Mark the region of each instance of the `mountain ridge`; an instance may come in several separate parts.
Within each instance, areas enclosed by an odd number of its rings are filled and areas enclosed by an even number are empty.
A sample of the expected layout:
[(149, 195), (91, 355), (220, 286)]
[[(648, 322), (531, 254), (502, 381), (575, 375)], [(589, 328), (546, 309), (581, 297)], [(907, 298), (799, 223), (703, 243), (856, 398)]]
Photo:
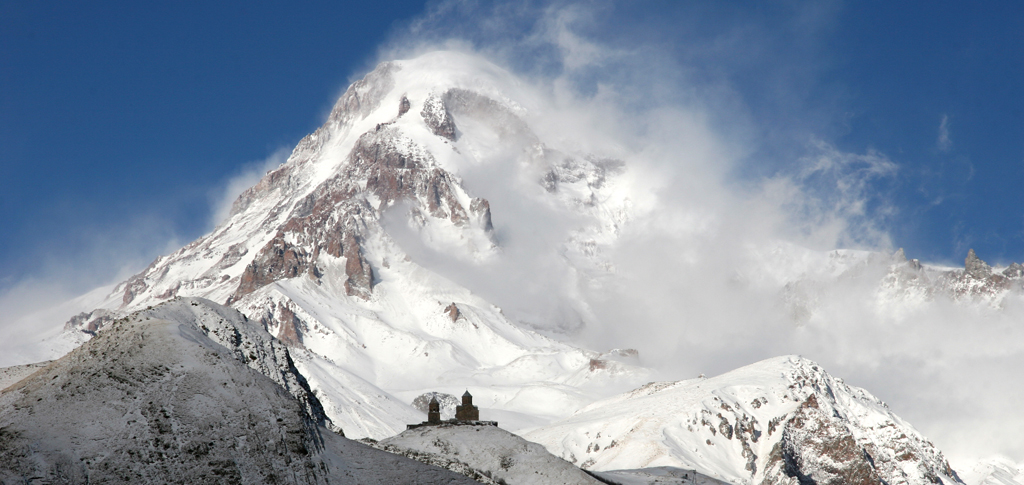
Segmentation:
[[(458, 393), (470, 388), (483, 409), (514, 430), (539, 427), (568, 418), (576, 410), (649, 381), (652, 374), (635, 353), (590, 350), (571, 342), (572, 329), (587, 325), (593, 310), (578, 293), (605, 280), (617, 270), (605, 253), (621, 231), (641, 210), (633, 202), (634, 192), (621, 181), (630, 176), (630, 164), (613, 157), (562, 148), (529, 123), (530, 93), (499, 67), (456, 53), (432, 53), (415, 59), (382, 63), (345, 91), (321, 128), (301, 140), (286, 162), (236, 198), (229, 217), (214, 230), (117, 285), (94, 309), (77, 315), (65, 324), (65, 337), (76, 342), (98, 335), (125, 315), (177, 299), (202, 298), (230, 305), (277, 340), (263, 355), (268, 359), (286, 348), (289, 357), (264, 366), (276, 370), (286, 361), (307, 384), (279, 376), (308, 406), (307, 413), (334, 424), (353, 437), (386, 438), (423, 419), (410, 404), (426, 392)], [(563, 321), (538, 326), (495, 305), (470, 285), (442, 275), (411, 255), (412, 243), (460, 261), (483, 266), (502, 259), (508, 250), (501, 233), (502, 207), (470, 190), (460, 174), (467, 168), (497, 170), (499, 161), (525, 195), (583, 221), (568, 228), (550, 257), (580, 286), (566, 290)], [(963, 270), (933, 267), (904, 256), (852, 251), (816, 252), (778, 245), (774, 253), (735, 278), (738, 284), (779, 286), (779, 299), (794, 322), (801, 325), (814, 315), (830, 282), (878, 278), (876, 297), (881, 301), (924, 302), (947, 295), (965, 303), (977, 301), (998, 307), (1007, 295), (1021, 292), (1019, 264), (994, 272), (971, 251)], [(749, 442), (716, 473), (746, 479), (775, 466), (775, 477), (785, 481), (787, 465), (799, 470), (818, 466), (798, 445), (779, 448), (776, 461), (766, 462), (774, 449), (754, 451)], [(783, 412), (794, 444), (800, 429), (813, 428), (849, 445), (848, 432), (817, 412), (829, 401), (815, 396), (816, 405)], [(943, 476), (955, 483), (956, 474), (930, 462), (914, 480)], [(738, 417), (725, 428), (745, 436), (752, 425)], [(882, 478), (877, 467), (859, 468), (868, 479)], [(619, 469), (638, 468), (635, 463), (621, 463)]]

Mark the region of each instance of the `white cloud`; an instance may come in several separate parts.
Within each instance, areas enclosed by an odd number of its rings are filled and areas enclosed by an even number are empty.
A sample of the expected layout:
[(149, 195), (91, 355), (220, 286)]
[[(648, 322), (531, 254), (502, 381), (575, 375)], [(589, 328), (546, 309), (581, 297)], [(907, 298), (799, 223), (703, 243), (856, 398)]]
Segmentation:
[[(170, 220), (143, 208), (139, 213), (127, 220), (103, 226), (84, 226), (69, 228), (78, 243), (71, 252), (46, 254), (37, 261), (33, 272), (19, 279), (7, 282), (0, 289), (0, 334), (7, 336), (0, 346), (0, 366), (24, 363), (41, 356), (30, 351), (44, 351), (36, 344), (41, 337), (59, 330), (71, 315), (95, 308), (103, 298), (81, 307), (70, 300), (93, 289), (121, 282), (148, 265), (157, 255), (172, 253), (195, 236), (178, 234)], [(289, 151), (277, 150), (266, 159), (246, 164), (209, 194), (211, 217), (208, 230), (225, 219), (233, 202), (242, 191), (255, 183), (269, 169), (283, 163)]]
[(290, 150), (282, 147), (275, 151), (265, 159), (242, 164), (231, 177), (215, 190), (210, 192), (211, 218), (209, 226), (211, 229), (225, 221), (230, 214), (233, 203), (243, 191), (254, 185), (268, 172), (276, 168), (286, 161), (290, 154)]
[[(586, 3), (561, 2), (510, 9), (478, 2), (446, 2), (418, 22), (414, 33), (400, 36), (382, 52), (390, 56), (456, 45), (511, 68), (545, 100), (531, 121), (538, 133), (578, 150), (611, 153), (628, 161), (637, 177), (634, 184), (647, 201), (606, 250), (616, 275), (591, 281), (559, 260), (557, 243), (575, 221), (549, 207), (526, 206), (502, 174), (463, 174), (470, 193), (491, 199), (495, 222), (511, 247), (501, 268), (480, 268), (427, 257), (427, 264), (474, 289), (515, 315), (531, 315), (531, 322), (562, 322), (561, 328), (574, 327), (557, 301), (575, 302), (568, 306), (586, 322), (581, 335), (593, 348), (635, 347), (669, 379), (721, 372), (770, 356), (795, 353), (817, 360), (835, 374), (878, 395), (952, 456), (960, 459), (999, 452), (1021, 459), (1024, 455), (1019, 439), (1024, 420), (1006, 404), (1024, 400), (1013, 372), (1024, 364), (1024, 336), (1019, 335), (1024, 305), (1016, 301), (997, 311), (940, 301), (897, 311), (878, 302), (877, 287), (886, 265), (867, 265), (827, 285), (828, 249), (851, 247), (886, 252), (893, 250), (889, 230), (896, 209), (888, 198), (900, 173), (897, 161), (873, 149), (851, 154), (812, 129), (830, 116), (805, 103), (802, 91), (812, 80), (803, 79), (789, 89), (781, 82), (767, 94), (787, 101), (793, 111), (767, 125), (752, 114), (729, 79), (736, 62), (774, 63), (767, 30), (741, 24), (727, 25), (683, 50), (686, 56), (664, 46), (608, 40), (622, 17), (602, 15), (609, 3), (588, 11)], [(792, 21), (818, 33), (832, 15), (802, 15), (798, 8)], [(788, 66), (780, 58), (778, 80), (815, 73), (813, 66)], [(808, 313), (796, 321), (787, 298), (809, 301)], [(950, 119), (942, 116), (938, 147), (948, 151)], [(542, 300), (521, 289), (541, 287)], [(839, 110), (833, 118), (843, 121), (848, 110)], [(803, 279), (806, 283), (787, 288), (785, 284)]]
[(949, 151), (952, 145), (952, 142), (950, 138), (949, 122), (949, 118), (947, 114), (943, 114), (940, 123), (938, 130), (937, 147), (941, 152)]
[[(439, 47), (476, 53), (518, 72), (525, 90), (540, 100), (530, 122), (545, 139), (570, 151), (593, 152), (627, 160), (636, 218), (622, 226), (618, 239), (604, 248), (616, 276), (591, 280), (566, 263), (559, 246), (571, 230), (587, 221), (524, 193), (511, 174), (482, 167), (460, 173), (472, 195), (489, 198), (504, 258), (477, 266), (414, 245), (414, 235), (395, 234), (418, 261), (449, 276), (533, 324), (564, 329), (586, 323), (579, 337), (596, 348), (637, 347), (646, 361), (674, 379), (721, 372), (771, 356), (796, 352), (819, 361), (834, 373), (881, 396), (944, 449), (959, 456), (997, 452), (1024, 459), (1020, 439), (1024, 421), (1011, 404), (1024, 401), (1014, 370), (1024, 367), (1023, 303), (1013, 299), (999, 312), (941, 302), (890, 314), (875, 306), (877, 267), (829, 286), (793, 289), (815, 304), (807, 317), (797, 323), (781, 297), (788, 280), (823, 278), (814, 252), (799, 252), (801, 247), (823, 250), (844, 247), (892, 250), (887, 228), (893, 211), (884, 188), (898, 173), (897, 163), (880, 152), (848, 153), (810, 130), (823, 116), (812, 108), (800, 112), (801, 86), (774, 85), (770, 93), (795, 106), (785, 122), (763, 127), (729, 80), (736, 62), (772, 63), (774, 53), (761, 38), (768, 31), (737, 22), (683, 49), (605, 38), (622, 17), (607, 12), (614, 3), (506, 3), (451, 1), (438, 3), (380, 50), (382, 59), (402, 58)], [(213, 226), (223, 220), (237, 195), (288, 156), (283, 150), (245, 166), (210, 197)], [(47, 293), (76, 294), (34, 279), (0, 296), (0, 314), (23, 316), (48, 303)], [(111, 239), (108, 251), (152, 255), (153, 248), (178, 239), (154, 220)], [(797, 10), (793, 22), (817, 33), (831, 17), (811, 8), (813, 15)], [(949, 117), (943, 114), (937, 147), (949, 150)], [(808, 72), (780, 64), (781, 80)], [(101, 251), (94, 265), (123, 260)], [(668, 21), (646, 37), (678, 25)], [(136, 270), (149, 261), (128, 258)], [(64, 261), (50, 275), (65, 276)], [(698, 7), (675, 15), (700, 15)]]

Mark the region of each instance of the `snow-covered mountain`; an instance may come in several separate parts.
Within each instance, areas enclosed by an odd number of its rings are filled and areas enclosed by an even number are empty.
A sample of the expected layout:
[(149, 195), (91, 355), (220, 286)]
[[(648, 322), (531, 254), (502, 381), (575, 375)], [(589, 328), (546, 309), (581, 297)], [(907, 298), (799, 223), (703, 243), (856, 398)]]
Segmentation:
[(291, 364), (288, 350), (257, 326), (247, 323), (239, 313), (205, 300), (178, 300), (114, 321), (94, 339), (0, 391), (0, 483), (184, 483), (475, 483), (463, 476), (365, 446), (325, 429), (322, 408)]
[(1004, 457), (996, 457), (991, 459), (981, 461), (976, 466), (962, 474), (965, 482), (969, 485), (1018, 485), (1024, 482), (1024, 464), (1015, 463)]
[(646, 371), (630, 363), (631, 352), (597, 353), (555, 340), (509, 320), (499, 308), (466, 289), (420, 266), (396, 241), (393, 232), (412, 232), (423, 246), (473, 262), (500, 257), (488, 201), (468, 193), (455, 171), (460, 167), (492, 163), (496, 153), (519, 152), (522, 174), (550, 203), (563, 205), (599, 223), (581, 227), (564, 247), (568, 258), (599, 265), (595, 241), (614, 232), (627, 204), (610, 179), (623, 168), (621, 162), (569, 155), (549, 149), (519, 116), (523, 108), (501, 93), (516, 90), (510, 74), (459, 54), (441, 52), (410, 60), (384, 63), (348, 89), (335, 106), (324, 126), (302, 140), (289, 159), (238, 198), (228, 219), (208, 235), (165, 257), (113, 289), (98, 309), (72, 317), (67, 329), (96, 333), (121, 315), (181, 296), (198, 296), (234, 306), (294, 349), (295, 362), (323, 402), (328, 416), (351, 436), (384, 438), (422, 419), (408, 403), (424, 392), (473, 390), (483, 408), (510, 426), (537, 424), (563, 415), (598, 396), (586, 390), (611, 385), (630, 387), (644, 378)]
[[(682, 468), (736, 483), (861, 480), (890, 483), (957, 482), (940, 452), (864, 390), (848, 387), (807, 361), (783, 358), (762, 362), (714, 379), (644, 385), (653, 375), (633, 349), (590, 350), (574, 343), (574, 331), (599, 320), (594, 299), (615, 296), (615, 288), (637, 282), (616, 280), (617, 263), (609, 254), (630, 223), (653, 211), (636, 169), (609, 150), (593, 154), (545, 128), (533, 113), (544, 100), (509, 73), (468, 53), (432, 52), (413, 59), (383, 63), (350, 87), (338, 100), (323, 126), (302, 140), (287, 160), (238, 197), (227, 219), (214, 230), (113, 287), (99, 289), (53, 311), (71, 319), (36, 355), (51, 359), (136, 313), (152, 319), (231, 322), (229, 326), (207, 326), (203, 333), (243, 361), (287, 390), (316, 424), (344, 431), (347, 437), (385, 439), (424, 419), (413, 403), (428, 392), (458, 395), (470, 389), (481, 409), (482, 419), (499, 421), (506, 430), (534, 429), (527, 435), (578, 466), (602, 471), (658, 467), (668, 476)], [(903, 256), (851, 250), (817, 251), (776, 240), (727, 256), (739, 262), (727, 285), (771, 295), (788, 319), (800, 326), (822, 314), (822, 308), (856, 285), (878, 311), (899, 312), (943, 298), (996, 308), (1023, 294), (1024, 270), (1018, 265), (993, 269), (970, 252), (964, 270), (926, 265)], [(514, 212), (539, 226), (557, 226), (534, 245), (514, 245), (500, 222)], [(543, 312), (498, 307), (492, 295), (511, 289), (547, 304)], [(228, 305), (274, 337), (265, 341), (234, 330), (244, 323), (200, 299)], [(642, 304), (659, 305), (655, 294), (642, 294)], [(615, 324), (628, 328), (638, 323), (627, 319)]]
[(589, 405), (563, 421), (526, 432), (524, 436), (547, 446), (555, 454), (588, 470), (606, 470), (669, 467), (696, 471), (730, 483), (786, 484), (807, 483), (880, 483), (897, 484), (926, 483), (962, 483), (939, 451), (910, 425), (892, 413), (885, 404), (863, 389), (855, 388), (832, 376), (813, 362), (797, 357), (781, 357), (759, 362), (713, 378), (673, 382), (653, 382), (630, 392)]

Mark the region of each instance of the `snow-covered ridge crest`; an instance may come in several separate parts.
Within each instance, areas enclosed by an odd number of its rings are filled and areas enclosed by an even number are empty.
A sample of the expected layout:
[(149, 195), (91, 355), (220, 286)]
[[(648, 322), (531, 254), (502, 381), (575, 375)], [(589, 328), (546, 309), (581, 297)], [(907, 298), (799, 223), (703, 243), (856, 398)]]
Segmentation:
[(321, 427), (309, 414), (314, 397), (296, 392), (302, 382), (287, 358), (289, 352), (233, 310), (205, 300), (176, 300), (116, 321), (95, 338), (0, 392), (0, 483), (26, 483), (40, 480), (46, 483), (280, 483), (473, 483), (449, 472), (366, 447)]
[(962, 474), (965, 482), (969, 485), (1019, 485), (1024, 483), (1024, 463), (1016, 463), (1005, 457), (997, 456), (977, 463), (976, 466)]
[(577, 229), (559, 252), (577, 264), (601, 270), (599, 246), (614, 237), (616, 225), (626, 219), (621, 198), (607, 197), (625, 164), (584, 154), (568, 154), (549, 148), (527, 123), (528, 109), (501, 93), (523, 94), (510, 74), (472, 56), (441, 52), (410, 60), (383, 63), (346, 91), (322, 127), (299, 143), (287, 161), (238, 198), (228, 219), (208, 235), (165, 257), (116, 287), (99, 309), (73, 317), (67, 331), (93, 334), (118, 317), (178, 297), (199, 297), (232, 305), (294, 350), (295, 363), (322, 401), (328, 417), (354, 436), (386, 437), (421, 419), (409, 404), (414, 397), (428, 391), (461, 392), (465, 387), (489, 386), (478, 394), (489, 409), (512, 414), (504, 421), (518, 427), (558, 417), (595, 398), (594, 390), (608, 384), (631, 387), (648, 372), (635, 365), (554, 340), (522, 327), (473, 292), (417, 264), (394, 236), (396, 229), (410, 234), (415, 243), (474, 265), (502, 256), (488, 201), (468, 191), (458, 170), (500, 163), (545, 202), (585, 216), (579, 220), (594, 224)]
[[(294, 363), (324, 407), (325, 414), (352, 436), (386, 437), (423, 418), (408, 404), (425, 392), (460, 393), (468, 387), (478, 398), (483, 412), (513, 429), (542, 426), (600, 398), (648, 380), (637, 359), (593, 352), (534, 331), (551, 320), (570, 322), (560, 329), (601, 321), (590, 307), (598, 294), (614, 301), (627, 293), (586, 293), (613, 279), (617, 270), (607, 252), (636, 217), (631, 196), (650, 189), (629, 178), (638, 172), (614, 154), (577, 150), (557, 138), (564, 132), (544, 129), (536, 114), (545, 112), (533, 93), (508, 73), (472, 55), (442, 52), (382, 64), (346, 90), (322, 127), (299, 143), (288, 160), (239, 197), (229, 218), (208, 235), (165, 257), (121, 284), (95, 309), (70, 320), (67, 332), (85, 338), (119, 317), (179, 297), (200, 297), (232, 305), (290, 349)], [(753, 259), (752, 264), (737, 266), (739, 282), (776, 296), (799, 324), (822, 314), (816, 305), (845, 290), (849, 281), (867, 282), (877, 299), (933, 298), (935, 284), (919, 285), (914, 262), (867, 251), (814, 251), (793, 246), (768, 248), (773, 254), (730, 252), (730, 257)], [(722, 407), (694, 407), (695, 417), (712, 412), (710, 435), (692, 443), (730, 461), (724, 468), (746, 480), (794, 457), (812, 456), (800, 450), (822, 431), (850, 449), (866, 448), (844, 422), (829, 421), (830, 400), (814, 394), (787, 400), (778, 414), (726, 414), (733, 437), (751, 437), (713, 445)], [(554, 296), (567, 310), (556, 316), (515, 313), (473, 279), (459, 279), (436, 261), (459, 263), (471, 269), (502, 261), (508, 269), (525, 260), (565, 269), (550, 279), (540, 264), (510, 278), (512, 285), (551, 279), (570, 288)], [(512, 187), (504, 202), (517, 198), (558, 213), (556, 237), (528, 249), (550, 252), (549, 258), (515, 258), (500, 230), (512, 211), (481, 179)], [(789, 447), (780, 447), (775, 461), (764, 437), (773, 418), (779, 418), (771, 439), (781, 441), (785, 423), (793, 422)], [(986, 266), (972, 263), (964, 295), (1001, 287), (977, 283)], [(590, 453), (608, 454), (609, 443), (590, 441)], [(653, 389), (666, 393), (688, 386), (676, 383)], [(770, 373), (756, 386), (771, 387), (778, 376)], [(870, 477), (889, 471), (854, 467)], [(714, 460), (701, 469), (718, 474)], [(755, 443), (753, 418), (762, 434)], [(929, 283), (937, 273), (924, 266)], [(682, 249), (700, 257), (698, 246)], [(685, 464), (703, 460), (695, 454)]]
[(942, 455), (935, 447), (873, 395), (833, 377), (812, 361), (797, 357), (781, 357), (759, 362), (710, 379), (654, 383), (583, 408), (564, 421), (527, 432), (525, 438), (544, 444), (555, 454), (590, 470), (629, 469), (666, 466), (692, 470), (733, 483), (802, 483), (808, 479), (820, 483), (939, 483), (961, 483)]
[[(440, 250), (469, 254), (471, 259), (485, 258), (494, 246), (490, 208), (488, 200), (468, 195), (457, 172), (459, 168), (493, 162), (495, 146), (485, 138), (497, 133), (502, 152), (520, 150), (526, 163), (524, 174), (575, 210), (588, 213), (599, 223), (579, 230), (566, 244), (584, 260), (595, 256), (595, 248), (608, 239), (628, 217), (623, 198), (609, 205), (606, 196), (597, 197), (611, 175), (622, 172), (623, 162), (564, 153), (548, 148), (519, 116), (528, 110), (500, 93), (510, 91), (529, 98), (510, 74), (469, 55), (438, 51), (413, 60), (385, 62), (348, 89), (335, 106), (324, 125), (299, 143), (288, 160), (238, 197), (228, 219), (212, 233), (170, 255), (157, 258), (149, 268), (116, 287), (101, 308), (123, 312), (141, 308), (177, 295), (206, 297), (221, 302), (239, 298), (260, 284), (258, 275), (245, 274), (252, 262), (269, 252), (285, 253), (290, 264), (261, 276), (264, 282), (306, 271), (316, 278), (315, 260), (321, 251), (362, 264), (348, 269), (354, 285), (364, 287), (347, 291), (365, 296), (373, 283), (372, 271), (356, 249), (363, 232), (374, 230), (382, 211), (398, 202), (412, 202), (409, 213), (423, 239)], [(305, 234), (306, 251), (291, 251), (300, 225), (308, 233), (314, 223), (321, 225), (320, 235)], [(452, 119), (453, 113), (467, 123), (471, 136), (457, 144)], [(94, 329), (107, 320), (87, 315), (74, 325)], [(441, 119), (431, 118), (431, 103), (440, 103)], [(416, 170), (415, 181), (407, 180), (406, 170)], [(439, 223), (448, 218), (456, 230)], [(333, 231), (323, 223), (343, 227)]]

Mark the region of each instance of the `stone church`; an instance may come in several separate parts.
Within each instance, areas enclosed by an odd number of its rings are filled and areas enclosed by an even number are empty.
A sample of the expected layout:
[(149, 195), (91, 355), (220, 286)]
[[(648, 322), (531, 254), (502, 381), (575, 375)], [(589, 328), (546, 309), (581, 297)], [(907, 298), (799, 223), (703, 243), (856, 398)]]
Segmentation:
[(479, 408), (472, 403), (472, 396), (467, 390), (462, 397), (462, 404), (456, 406), (455, 419), (445, 421), (441, 420), (440, 404), (434, 396), (428, 404), (427, 421), (417, 424), (407, 425), (408, 430), (424, 426), (449, 425), (482, 425), (497, 426), (497, 421), (479, 421)]

